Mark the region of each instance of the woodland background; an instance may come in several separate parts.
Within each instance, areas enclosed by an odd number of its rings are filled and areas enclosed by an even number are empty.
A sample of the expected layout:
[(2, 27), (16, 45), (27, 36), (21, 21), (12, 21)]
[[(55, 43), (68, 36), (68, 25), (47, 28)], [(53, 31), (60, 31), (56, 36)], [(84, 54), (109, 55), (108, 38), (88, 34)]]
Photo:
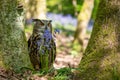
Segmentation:
[[(23, 79), (30, 80), (120, 80), (120, 1), (118, 0), (13, 0), (0, 0), (0, 56), (0, 79), (3, 80), (25, 80)], [(61, 32), (60, 33), (56, 35), (57, 52), (57, 56), (55, 61), (53, 65), (56, 69), (55, 74), (53, 75), (43, 74), (46, 72), (34, 71), (30, 62), (28, 52), (27, 41), (31, 34), (32, 34), (33, 24), (32, 19), (37, 19), (48, 19), (52, 20), (53, 30), (57, 29)]]

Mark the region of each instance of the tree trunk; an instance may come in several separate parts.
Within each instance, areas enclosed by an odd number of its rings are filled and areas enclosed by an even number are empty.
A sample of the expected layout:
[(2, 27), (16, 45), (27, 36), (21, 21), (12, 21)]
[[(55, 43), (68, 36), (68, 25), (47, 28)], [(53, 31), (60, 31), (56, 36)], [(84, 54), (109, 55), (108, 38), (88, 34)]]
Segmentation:
[(22, 67), (26, 67), (31, 68), (31, 64), (29, 58), (27, 47), (27, 44), (24, 32), (23, 25), (23, 21), (22, 23), (23, 18), (22, 13), (22, 8), (18, 7), (17, 8), (18, 2), (18, 0), (0, 0), (0, 12), (1, 10), (0, 17), (0, 66), (2, 66), (3, 68), (3, 66), (7, 69), (11, 69), (15, 71), (19, 71)]
[(120, 80), (120, 0), (99, 0), (101, 1), (98, 8), (98, 12), (97, 16), (93, 30), (90, 41), (89, 42), (83, 58), (81, 61), (80, 66), (80, 79), (83, 80)]
[(92, 11), (94, 4), (94, 0), (84, 0), (83, 6), (78, 16), (78, 20), (77, 27), (74, 37), (74, 43), (76, 44), (80, 44), (83, 48), (84, 42), (84, 38), (85, 40), (87, 26), (91, 16)]
[(72, 0), (72, 3), (74, 7), (74, 15), (77, 16), (78, 15), (77, 10), (77, 0)]
[(32, 19), (30, 18), (39, 19), (46, 19), (46, 0), (25, 0), (25, 4), (26, 8), (25, 6), (26, 10), (26, 19)]

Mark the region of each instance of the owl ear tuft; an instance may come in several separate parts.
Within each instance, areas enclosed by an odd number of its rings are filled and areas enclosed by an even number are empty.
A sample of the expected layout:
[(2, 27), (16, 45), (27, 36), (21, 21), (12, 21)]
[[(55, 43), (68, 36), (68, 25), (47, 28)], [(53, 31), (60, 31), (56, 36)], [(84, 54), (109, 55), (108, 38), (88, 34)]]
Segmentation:
[(40, 19), (32, 19), (33, 22), (40, 21)]
[(49, 20), (50, 24), (52, 21), (53, 20)]

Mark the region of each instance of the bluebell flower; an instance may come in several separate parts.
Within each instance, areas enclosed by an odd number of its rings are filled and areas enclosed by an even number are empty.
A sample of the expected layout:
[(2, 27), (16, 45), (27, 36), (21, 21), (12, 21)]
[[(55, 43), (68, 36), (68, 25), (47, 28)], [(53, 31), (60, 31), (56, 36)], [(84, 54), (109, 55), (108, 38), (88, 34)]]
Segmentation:
[(49, 30), (45, 30), (43, 36), (45, 40), (45, 43), (51, 42), (49, 41), (52, 39), (52, 35), (50, 31)]
[(45, 54), (45, 51), (43, 50), (40, 51), (42, 52), (40, 53)]
[(39, 50), (41, 43), (42, 42), (37, 42), (38, 48), (37, 46), (37, 50)]
[(43, 46), (49, 50), (50, 50), (50, 43), (52, 39), (52, 34), (49, 30), (45, 30), (43, 34), (43, 38), (45, 39), (44, 45)]
[(47, 48), (49, 48), (49, 45), (47, 44), (43, 45)]
[(55, 31), (55, 35), (57, 32), (59, 35), (60, 31), (59, 29), (55, 29), (54, 33)]
[(40, 46), (41, 44), (41, 40), (39, 40), (38, 42), (37, 40), (37, 45)]
[(48, 19), (52, 19), (54, 21), (53, 24), (55, 26), (59, 25), (58, 24), (63, 26), (64, 27), (70, 25), (75, 26), (76, 28), (77, 24), (77, 19), (72, 17), (70, 14), (66, 15), (61, 14), (47, 13), (47, 17)]

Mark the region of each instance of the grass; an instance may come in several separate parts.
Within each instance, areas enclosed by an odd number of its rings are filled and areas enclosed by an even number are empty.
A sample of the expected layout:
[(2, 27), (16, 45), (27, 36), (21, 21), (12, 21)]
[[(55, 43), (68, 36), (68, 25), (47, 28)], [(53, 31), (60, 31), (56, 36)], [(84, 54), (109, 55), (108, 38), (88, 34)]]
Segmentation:
[(111, 70), (112, 78), (114, 80), (120, 80), (120, 73), (116, 70), (118, 70), (117, 67), (113, 67), (112, 72)]
[[(73, 76), (73, 72), (71, 71), (76, 70), (78, 70), (78, 68), (69, 68), (66, 67), (62, 68), (54, 70), (54, 73), (52, 76), (49, 77), (48, 75), (48, 80), (68, 80), (72, 77), (70, 76)], [(33, 75), (42, 76), (46, 76), (44, 75), (49, 74), (53, 73), (53, 72), (51, 72), (47, 71), (49, 72), (41, 71), (33, 71), (32, 73)]]

